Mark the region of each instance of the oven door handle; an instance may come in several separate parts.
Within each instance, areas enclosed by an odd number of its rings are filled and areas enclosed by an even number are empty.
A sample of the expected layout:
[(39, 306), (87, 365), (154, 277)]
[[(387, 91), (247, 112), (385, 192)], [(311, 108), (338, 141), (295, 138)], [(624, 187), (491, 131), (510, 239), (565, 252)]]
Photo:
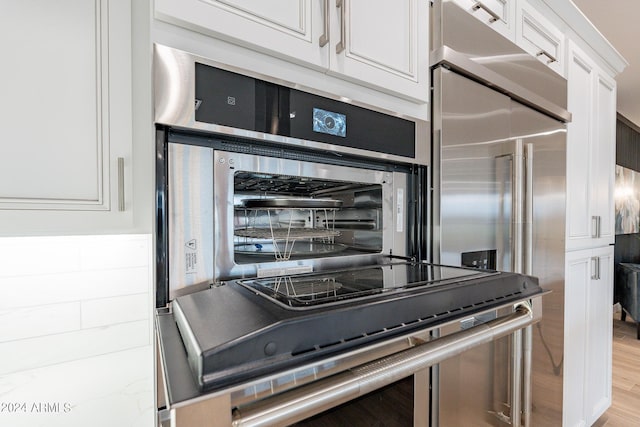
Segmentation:
[(361, 396), (409, 376), (478, 345), (490, 342), (504, 336), (516, 333), (541, 319), (541, 296), (537, 295), (532, 302), (523, 302), (516, 305), (514, 312), (483, 324), (448, 335), (398, 353), (365, 364), (336, 375), (263, 400), (255, 404), (250, 404), (235, 411), (232, 426), (266, 426), (287, 425), (300, 421)]

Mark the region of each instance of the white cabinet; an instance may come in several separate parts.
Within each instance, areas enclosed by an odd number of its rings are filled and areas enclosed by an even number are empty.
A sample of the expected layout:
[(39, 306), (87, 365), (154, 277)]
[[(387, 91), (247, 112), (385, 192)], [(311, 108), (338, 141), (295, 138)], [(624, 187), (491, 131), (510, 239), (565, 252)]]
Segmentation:
[(0, 0), (0, 49), (3, 53), (4, 66), (0, 68), (0, 115), (3, 119), (3, 142), (0, 146), (0, 225), (0, 233), (13, 232), (20, 227), (12, 218), (21, 220), (28, 217), (44, 231), (42, 223), (51, 226), (47, 233), (55, 232), (51, 211), (77, 212), (70, 216), (78, 224), (101, 217), (106, 218), (111, 230), (130, 222), (131, 168), (132, 136), (131, 71), (131, 0), (77, 0), (16, 2), (8, 0)]
[(612, 349), (612, 310), (613, 288), (613, 246), (607, 246), (602, 248), (570, 252), (566, 254), (565, 313), (564, 335), (565, 339), (564, 388), (564, 403), (563, 426), (577, 426), (592, 425), (606, 410), (611, 405)]
[(613, 193), (615, 174), (615, 154), (616, 86), (615, 81), (602, 72), (578, 47), (570, 42), (568, 62), (568, 108), (572, 115), (572, 121), (568, 124), (567, 147), (567, 233), (566, 248), (570, 250), (608, 245), (614, 243), (614, 212)]
[(516, 5), (516, 0), (452, 0), (457, 4), (474, 16), (510, 40), (515, 41)]
[(255, 49), (284, 59), (327, 72), (335, 76), (418, 102), (427, 102), (429, 97), (428, 66), (428, 2), (423, 0), (409, 0), (401, 2), (390, 2), (383, 0), (282, 0), (265, 2), (258, 0), (155, 0), (155, 18), (215, 37)]
[(565, 35), (557, 28), (543, 15), (530, 4), (526, 1), (519, 1), (516, 13), (516, 43), (527, 52), (536, 57), (542, 62), (561, 75), (565, 76)]

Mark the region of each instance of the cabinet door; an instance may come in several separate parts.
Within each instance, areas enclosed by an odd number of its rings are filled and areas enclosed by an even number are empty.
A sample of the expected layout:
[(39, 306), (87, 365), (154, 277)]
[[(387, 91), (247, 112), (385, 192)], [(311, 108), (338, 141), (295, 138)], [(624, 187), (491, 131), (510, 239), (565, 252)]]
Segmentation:
[(384, 0), (331, 0), (331, 24), (330, 73), (365, 85), (410, 99), (427, 103), (429, 96), (428, 35), (428, 2), (421, 0), (410, 0), (399, 2), (391, 2)]
[(586, 363), (585, 359), (587, 332), (587, 312), (585, 308), (587, 304), (587, 286), (589, 286), (591, 270), (591, 251), (586, 251), (566, 252), (565, 263), (565, 298), (564, 321), (563, 408), (563, 425), (568, 427), (585, 426), (584, 377)]
[[(0, 234), (17, 234), (63, 231), (56, 225), (66, 221), (65, 230), (78, 230), (89, 223), (87, 215), (98, 221), (90, 225), (93, 232), (102, 232), (98, 226), (104, 219), (110, 229), (130, 224), (130, 213), (118, 213), (119, 189), (130, 195), (130, 170), (132, 146), (131, 63), (131, 4), (129, 0), (77, 0), (16, 2), (8, 0), (0, 0), (0, 45), (6, 65), (0, 68), (0, 115), (3, 119), (3, 142), (0, 146), (0, 225)], [(119, 174), (118, 158), (122, 159), (127, 174)]]
[(614, 202), (615, 170), (616, 94), (616, 82), (600, 73), (596, 77), (594, 113), (594, 135), (591, 166), (592, 182), (592, 210), (591, 215), (596, 217), (598, 229), (596, 247), (615, 243), (615, 215)]
[(555, 27), (540, 13), (531, 5), (527, 2), (522, 2), (517, 10), (516, 31), (516, 42), (519, 46), (545, 64), (560, 75), (565, 75), (565, 63), (564, 54), (565, 38), (563, 33)]
[(594, 67), (587, 57), (572, 46), (569, 53), (568, 70), (568, 108), (572, 115), (572, 119), (567, 128), (567, 234), (566, 245), (568, 249), (584, 248), (589, 247), (592, 243), (593, 222), (590, 213), (592, 180), (594, 176), (591, 169), (592, 136), (593, 132), (592, 124), (593, 86), (594, 76), (596, 72)]
[(452, 0), (480, 20), (510, 40), (515, 41), (515, 0)]
[(587, 425), (592, 425), (606, 410), (611, 405), (612, 391), (612, 336), (613, 276), (613, 245), (593, 250), (591, 258), (591, 279), (586, 289), (586, 302), (585, 309), (587, 317), (586, 330), (586, 350), (584, 354), (586, 358), (586, 362), (584, 379), (585, 383), (585, 414)]
[(565, 309), (565, 340), (563, 406), (563, 426), (579, 426), (592, 425), (611, 404), (613, 275), (613, 246), (606, 246), (601, 248), (566, 252)]
[(614, 81), (596, 67), (587, 55), (570, 42), (568, 69), (568, 107), (572, 115), (572, 121), (568, 124), (567, 163), (567, 249), (580, 249), (604, 246), (614, 242), (614, 229), (615, 225), (613, 193), (615, 174), (615, 114), (616, 86)]
[(324, 69), (328, 67), (328, 44), (320, 39), (328, 28), (328, 16), (326, 16), (330, 0), (211, 0), (155, 0), (154, 6), (156, 18), (212, 36), (226, 40), (310, 66)]

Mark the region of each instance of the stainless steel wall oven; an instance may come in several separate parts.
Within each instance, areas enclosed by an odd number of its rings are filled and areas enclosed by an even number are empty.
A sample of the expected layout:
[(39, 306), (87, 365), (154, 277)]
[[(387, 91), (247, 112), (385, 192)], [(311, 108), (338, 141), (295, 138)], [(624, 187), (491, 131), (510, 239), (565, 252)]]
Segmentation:
[[(344, 416), (366, 422), (358, 408), (385, 398), (369, 415), (372, 422), (383, 417), (393, 425), (429, 425), (430, 366), (467, 348), (515, 333), (539, 319), (540, 288), (535, 278), (512, 273), (430, 264), (430, 140), (428, 123), (247, 73), (171, 48), (155, 46), (157, 229), (157, 318), (161, 420), (176, 425), (274, 425), (332, 423)], [(432, 330), (450, 324), (458, 331), (437, 339)]]

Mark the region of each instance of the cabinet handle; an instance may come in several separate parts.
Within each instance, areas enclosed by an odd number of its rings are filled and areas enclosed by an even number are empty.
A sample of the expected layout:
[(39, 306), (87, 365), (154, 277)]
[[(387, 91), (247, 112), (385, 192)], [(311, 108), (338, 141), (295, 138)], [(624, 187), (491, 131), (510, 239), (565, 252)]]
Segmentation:
[(552, 63), (557, 62), (557, 59), (552, 55), (546, 51), (545, 50), (541, 50), (535, 55), (538, 56), (538, 57), (543, 55), (547, 57), (548, 58), (547, 63), (547, 64), (551, 64)]
[(345, 50), (346, 43), (345, 40), (345, 0), (336, 0), (336, 8), (340, 8), (340, 17), (341, 21), (340, 26), (340, 40), (336, 46), (336, 53), (339, 54)]
[(591, 260), (591, 279), (594, 280), (599, 280), (600, 278), (600, 258), (598, 257), (592, 257)]
[(599, 238), (600, 236), (600, 216), (592, 216), (592, 232), (591, 234), (592, 238)]
[(500, 20), (500, 16), (498, 15), (488, 7), (478, 0), (472, 8), (474, 12), (480, 9), (484, 10), (485, 12), (491, 16), (490, 20), (489, 18), (489, 23), (493, 23), (499, 20)]
[(324, 0), (324, 25), (323, 23), (324, 30), (323, 28), (324, 33), (320, 36), (319, 41), (319, 45), (320, 47), (324, 47), (329, 41), (329, 0)]
[(597, 216), (597, 237), (600, 238), (601, 236), (601, 216)]
[(118, 175), (118, 211), (122, 212), (125, 211), (125, 205), (124, 182), (124, 157), (117, 157)]

